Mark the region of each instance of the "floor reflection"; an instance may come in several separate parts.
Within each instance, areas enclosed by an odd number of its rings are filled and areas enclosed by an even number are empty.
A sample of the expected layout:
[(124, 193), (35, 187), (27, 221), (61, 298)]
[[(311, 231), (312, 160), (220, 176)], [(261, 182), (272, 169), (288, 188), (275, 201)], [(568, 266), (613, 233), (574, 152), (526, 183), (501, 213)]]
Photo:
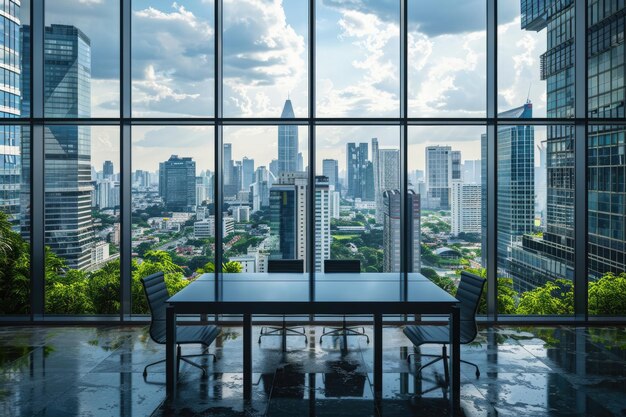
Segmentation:
[[(163, 358), (164, 348), (149, 341), (144, 327), (48, 327), (0, 327), (0, 416), (171, 416), (440, 416), (448, 414), (448, 401), (442, 381), (443, 367), (439, 364), (429, 367), (420, 375), (416, 374), (417, 364), (408, 365), (404, 359), (413, 349), (398, 327), (384, 328), (384, 400), (375, 408), (371, 384), (372, 349), (361, 337), (350, 338), (347, 349), (331, 337), (320, 346), (317, 342), (322, 327), (308, 327), (310, 344), (303, 348), (300, 339), (288, 340), (289, 351), (282, 352), (279, 340), (268, 339), (260, 346), (254, 345), (254, 384), (252, 402), (242, 402), (242, 344), (240, 327), (226, 328), (223, 335), (211, 349), (220, 358), (216, 363), (206, 360), (210, 375), (204, 379), (195, 368), (184, 365), (176, 400), (165, 401), (164, 367), (155, 366), (145, 381), (142, 375), (143, 365)], [(626, 331), (622, 328), (531, 327), (527, 328), (492, 327), (481, 330), (476, 342), (462, 348), (462, 356), (480, 366), (481, 378), (475, 379), (473, 368), (462, 366), (462, 408), (466, 416), (514, 415), (551, 416), (597, 416), (626, 415)], [(440, 346), (422, 347), (421, 353), (438, 353)], [(184, 353), (196, 353), (192, 345)]]

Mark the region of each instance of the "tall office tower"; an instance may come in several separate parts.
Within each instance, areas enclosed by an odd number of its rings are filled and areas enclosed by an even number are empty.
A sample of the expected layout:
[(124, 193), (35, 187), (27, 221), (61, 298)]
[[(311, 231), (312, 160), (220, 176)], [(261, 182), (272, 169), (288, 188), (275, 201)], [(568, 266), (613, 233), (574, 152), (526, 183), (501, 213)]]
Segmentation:
[(228, 143), (224, 143), (223, 152), (223, 164), (222, 175), (223, 191), (226, 196), (234, 195), (238, 189), (233, 193), (233, 177), (232, 179), (233, 171), (232, 146), (232, 144)]
[[(367, 143), (362, 143), (356, 144), (352, 142), (347, 143), (346, 161), (347, 171), (347, 192), (346, 196), (353, 199), (374, 200), (374, 190), (373, 166), (369, 169), (370, 171), (368, 176), (368, 164), (372, 164), (368, 159), (368, 147)], [(370, 182), (371, 190), (367, 190), (367, 183)], [(372, 197), (368, 198), (369, 194)]]
[[(567, 126), (547, 126), (545, 166), (546, 178), (546, 202), (545, 225), (542, 236), (524, 235), (521, 247), (514, 249), (511, 273), (521, 290), (531, 289), (550, 280), (573, 277), (574, 217), (574, 130)], [(607, 272), (623, 272), (626, 267), (626, 239), (623, 228), (626, 219), (622, 204), (606, 203), (626, 199), (626, 191), (623, 185), (615, 185), (608, 179), (618, 177), (623, 173), (626, 162), (623, 157), (605, 158), (601, 155), (619, 154), (619, 144), (613, 138), (623, 137), (626, 129), (616, 126), (591, 127), (587, 137), (588, 173), (588, 271), (590, 278), (598, 277)], [(624, 117), (624, 85), (619, 82), (603, 82), (602, 80), (618, 80), (617, 75), (623, 68), (625, 22), (623, 2), (601, 2), (593, 0), (589, 2), (587, 57), (588, 79), (588, 117), (596, 118)], [(521, 2), (522, 29), (537, 31), (546, 29), (548, 51), (542, 55), (541, 78), (547, 81), (547, 117), (572, 117), (574, 113), (574, 60), (568, 58), (574, 56), (574, 1), (548, 1), (537, 4), (524, 0)]]
[(452, 183), (451, 194), (451, 235), (457, 236), (461, 233), (473, 233), (477, 234), (481, 233), (482, 197), (482, 184), (467, 184), (457, 181)]
[(462, 165), (462, 171), (463, 169), (462, 178), (464, 183), (469, 184), (481, 184), (482, 161), (480, 160), (466, 160)]
[(274, 177), (274, 178), (278, 178), (279, 164), (277, 159), (272, 159), (274, 160), (270, 161), (269, 168), (270, 171)]
[(316, 176), (315, 191), (315, 272), (324, 272), (324, 260), (330, 259), (331, 236), (330, 229), (331, 209), (330, 211), (331, 201), (331, 189), (328, 177), (322, 176)]
[[(20, 21), (19, 17), (20, 11), (19, 3), (7, 1), (0, 17), (3, 29), (3, 64), (0, 68), (0, 76), (3, 81), (2, 95), (4, 99), (0, 111), (0, 118), (15, 118), (21, 116), (20, 99), (20, 37), (15, 35), (19, 34)], [(20, 197), (21, 155), (20, 151), (21, 133), (21, 127), (6, 125), (0, 127), (0, 176), (3, 180), (0, 192), (0, 211), (6, 213), (14, 228), (18, 231), (20, 220)]]
[[(400, 222), (400, 213), (401, 195), (399, 190), (388, 190), (383, 193), (384, 212), (383, 229), (383, 272), (396, 272), (401, 271), (400, 258), (400, 243), (403, 238)], [(419, 272), (421, 269), (421, 258), (420, 199), (420, 195), (409, 189), (406, 202), (409, 220), (407, 225), (411, 238), (407, 243), (409, 244), (408, 257), (409, 272)]]
[(546, 159), (546, 148), (545, 143), (542, 143), (538, 145), (537, 144), (535, 152), (539, 155), (539, 165), (534, 167), (535, 175), (535, 222), (541, 227), (545, 227), (546, 220), (547, 198), (547, 185), (546, 178), (547, 180)]
[(340, 217), (340, 192), (336, 191), (332, 191), (332, 187), (331, 186), (330, 207), (331, 213), (331, 217), (335, 219), (339, 219)]
[(195, 211), (196, 197), (196, 164), (191, 157), (184, 157), (180, 158), (176, 155), (172, 155), (169, 160), (159, 164), (159, 194), (163, 200), (165, 208), (172, 211), (189, 212)]
[(304, 163), (303, 156), (301, 152), (299, 152), (297, 156), (297, 170), (300, 171), (304, 171)]
[[(273, 172), (277, 177), (284, 172), (293, 172), (298, 171), (298, 126), (294, 125), (278, 125), (278, 163), (277, 172)], [(291, 102), (288, 98), (285, 103), (281, 116), (282, 119), (293, 119), (295, 116)]]
[[(44, 128), (45, 154), (45, 244), (66, 261), (70, 269), (87, 269), (90, 265), (94, 237), (91, 212), (93, 185), (91, 181), (91, 135), (89, 126), (71, 125), (56, 126), (50, 125)], [(45, 28), (44, 55), (44, 96), (46, 116), (54, 118), (79, 118), (91, 116), (91, 60), (90, 39), (77, 27), (64, 25), (52, 25)], [(30, 107), (30, 77), (23, 72), (21, 83), (23, 110)], [(22, 69), (30, 69), (30, 52), (26, 46), (21, 53)], [(23, 45), (30, 44), (30, 27), (25, 25), (20, 30)], [(30, 149), (30, 131), (24, 131), (22, 137), (23, 152)], [(25, 166), (22, 172), (22, 184), (30, 184), (29, 166)], [(29, 235), (31, 225), (25, 220), (22, 224), (22, 235)], [(22, 218), (27, 220), (29, 206), (24, 206)]]
[[(497, 173), (498, 171), (497, 192), (498, 211), (497, 216), (497, 265), (503, 271), (508, 271), (511, 258), (512, 246), (520, 244), (523, 236), (534, 231), (535, 196), (534, 181), (534, 126), (507, 126), (498, 128)], [(532, 104), (528, 102), (522, 106), (499, 114), (501, 118), (524, 119), (532, 118)], [(486, 136), (482, 134), (482, 141), (486, 140)]]
[(452, 181), (461, 180), (461, 172), (460, 165), (461, 155), (460, 151), (453, 151), (450, 146), (441, 146), (438, 145), (426, 147), (426, 188), (429, 208), (449, 210), (450, 206), (449, 198), (451, 185)]
[(196, 198), (195, 205), (197, 206), (201, 206), (208, 198), (207, 193), (207, 189), (204, 181), (206, 177), (202, 176), (198, 176), (197, 178), (196, 176)]
[(383, 199), (381, 186), (380, 169), (380, 161), (379, 146), (377, 138), (371, 138), (371, 153), (373, 173), (374, 191), (374, 200), (376, 203), (375, 219), (377, 224), (382, 224), (383, 218)]
[(254, 182), (254, 176), (255, 172), (254, 163), (254, 159), (250, 159), (245, 156), (242, 161), (242, 190), (248, 190), (250, 185)]
[(234, 164), (232, 170), (231, 182), (232, 188), (232, 194), (227, 193), (227, 195), (235, 195), (242, 190), (242, 161), (234, 161)]
[(270, 235), (274, 238), (275, 243), (270, 249), (270, 259), (297, 259), (297, 192), (295, 186), (291, 185), (274, 185), (270, 190)]
[(384, 221), (384, 207), (382, 195), (385, 191), (390, 190), (401, 189), (400, 184), (400, 155), (398, 149), (379, 149), (378, 154), (378, 172), (374, 174), (378, 179), (378, 186), (379, 194), (377, 199), (376, 222), (380, 224)]
[(340, 191), (338, 164), (338, 161), (333, 159), (324, 159), (322, 162), (322, 166), (323, 176), (327, 177), (330, 186), (334, 187), (334, 191)]
[(112, 161), (111, 161), (106, 160), (103, 164), (103, 177), (106, 179), (112, 179), (114, 175), (114, 167)]

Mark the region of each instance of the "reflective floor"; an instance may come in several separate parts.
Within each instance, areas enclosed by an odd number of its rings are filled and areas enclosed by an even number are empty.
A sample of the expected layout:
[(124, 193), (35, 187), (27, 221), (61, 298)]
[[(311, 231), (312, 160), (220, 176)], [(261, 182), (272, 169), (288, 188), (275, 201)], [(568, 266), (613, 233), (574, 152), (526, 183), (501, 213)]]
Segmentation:
[[(260, 345), (254, 344), (254, 388), (252, 401), (245, 405), (242, 399), (242, 381), (241, 328), (224, 328), (223, 334), (211, 349), (219, 358), (217, 362), (201, 358), (196, 361), (208, 365), (209, 375), (204, 379), (201, 371), (187, 364), (181, 366), (181, 379), (176, 400), (165, 400), (163, 365), (152, 366), (145, 381), (142, 373), (145, 365), (163, 358), (164, 349), (150, 340), (145, 327), (0, 327), (0, 416), (374, 416), (439, 416), (447, 414), (442, 362), (425, 369), (420, 378), (413, 363), (408, 367), (405, 357), (413, 349), (398, 327), (384, 328), (384, 401), (375, 409), (371, 386), (372, 349), (362, 337), (351, 337), (347, 351), (342, 348), (340, 339), (326, 338), (320, 347), (321, 327), (308, 327), (309, 344), (301, 337), (289, 337), (287, 354), (281, 351), (278, 337), (266, 337)], [(462, 347), (462, 358), (480, 366), (481, 376), (476, 380), (472, 366), (462, 365), (462, 407), (466, 416), (626, 416), (626, 330), (622, 328), (511, 328), (493, 327), (482, 329), (475, 343)], [(439, 353), (439, 346), (422, 347), (421, 353)], [(199, 353), (199, 347), (183, 347), (183, 354)]]

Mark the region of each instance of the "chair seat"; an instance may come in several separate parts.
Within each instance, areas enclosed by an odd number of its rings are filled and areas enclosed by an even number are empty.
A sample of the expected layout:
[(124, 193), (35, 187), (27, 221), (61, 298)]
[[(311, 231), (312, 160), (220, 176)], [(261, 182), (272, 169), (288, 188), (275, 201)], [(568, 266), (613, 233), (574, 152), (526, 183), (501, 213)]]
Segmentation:
[(186, 344), (199, 343), (208, 346), (212, 344), (220, 332), (219, 328), (213, 325), (177, 325), (177, 344)]
[[(430, 343), (435, 344), (450, 344), (449, 326), (421, 325), (411, 325), (404, 328), (404, 333), (414, 345), (418, 346), (424, 344)], [(463, 344), (469, 343), (474, 339), (476, 335), (473, 329), (461, 326), (460, 333), (460, 343)]]

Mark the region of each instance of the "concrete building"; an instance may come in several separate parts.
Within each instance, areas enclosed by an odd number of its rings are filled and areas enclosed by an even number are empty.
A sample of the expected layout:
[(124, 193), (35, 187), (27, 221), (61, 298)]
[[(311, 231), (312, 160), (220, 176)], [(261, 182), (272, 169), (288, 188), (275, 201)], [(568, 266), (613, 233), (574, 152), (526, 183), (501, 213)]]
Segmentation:
[[(399, 190), (388, 190), (383, 193), (384, 209), (383, 234), (383, 272), (397, 272), (401, 271), (401, 252), (400, 244), (402, 237), (402, 229), (400, 223), (400, 212), (401, 196)], [(411, 272), (419, 272), (421, 269), (421, 259), (420, 196), (409, 189), (407, 196), (407, 212), (409, 217), (408, 226), (411, 239), (408, 243), (410, 245), (408, 252), (409, 257), (408, 264)]]
[(165, 208), (172, 211), (189, 212), (195, 210), (196, 200), (196, 164), (191, 157), (178, 157), (178, 155), (172, 155), (168, 160), (159, 164), (159, 194), (163, 200)]
[(451, 195), (451, 235), (457, 236), (461, 233), (470, 233), (481, 234), (482, 199), (482, 184), (467, 184), (457, 181), (452, 184)]

